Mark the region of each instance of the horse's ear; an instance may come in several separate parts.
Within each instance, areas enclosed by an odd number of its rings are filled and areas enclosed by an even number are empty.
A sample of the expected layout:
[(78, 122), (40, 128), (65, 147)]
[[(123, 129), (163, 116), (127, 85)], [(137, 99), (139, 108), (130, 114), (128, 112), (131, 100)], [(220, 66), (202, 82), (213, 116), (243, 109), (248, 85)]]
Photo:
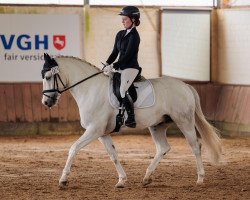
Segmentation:
[(44, 58), (45, 62), (49, 63), (51, 61), (51, 57), (46, 53), (44, 53)]
[(45, 61), (43, 69), (44, 68), (49, 69), (53, 67), (58, 66), (58, 65), (54, 58), (51, 58), (49, 54), (45, 53), (44, 54), (44, 61)]

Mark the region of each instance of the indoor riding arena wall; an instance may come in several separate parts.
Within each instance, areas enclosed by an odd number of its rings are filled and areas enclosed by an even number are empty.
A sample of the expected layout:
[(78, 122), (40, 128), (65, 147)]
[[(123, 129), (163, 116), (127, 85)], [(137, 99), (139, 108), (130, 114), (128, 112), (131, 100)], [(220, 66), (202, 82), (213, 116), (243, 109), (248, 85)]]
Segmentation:
[[(212, 24), (213, 24), (211, 43), (211, 82), (190, 82), (197, 90), (200, 96), (203, 111), (208, 120), (221, 130), (223, 135), (234, 136), (250, 136), (250, 103), (248, 99), (250, 98), (250, 88), (249, 84), (239, 84), (233, 83), (220, 75), (226, 67), (230, 51), (226, 51), (228, 44), (231, 40), (227, 38), (228, 34), (232, 29), (225, 27), (225, 19), (230, 19), (232, 10), (220, 10), (215, 12)], [(61, 96), (59, 105), (50, 109), (46, 108), (41, 104), (42, 90), (42, 84), (30, 82), (15, 83), (9, 82), (0, 82), (0, 135), (12, 135), (21, 134), (25, 135), (46, 134), (78, 134), (84, 131), (80, 128), (78, 109), (72, 96), (67, 92)], [(119, 17), (116, 16), (121, 7), (91, 7), (87, 10), (77, 6), (49, 6), (0, 6), (0, 14), (4, 13), (33, 14), (38, 13), (47, 14), (75, 14), (79, 15), (81, 20), (80, 29), (82, 44), (81, 43), (82, 50), (81, 54), (83, 58), (101, 68), (101, 63), (105, 61), (112, 49), (115, 35), (121, 28), (121, 22)], [(160, 35), (160, 16), (161, 12), (160, 8), (155, 7), (153, 8), (146, 8), (142, 14), (141, 26), (138, 27), (141, 37), (141, 44), (140, 48), (139, 61), (143, 69), (143, 75), (147, 78), (153, 78), (161, 76)], [(243, 45), (245, 50), (249, 56), (250, 50), (250, 45)], [(230, 70), (235, 70), (232, 63)], [(249, 13), (249, 10), (245, 9), (244, 12)], [(246, 72), (250, 73), (249, 66)], [(249, 40), (243, 41), (249, 44)], [(249, 65), (249, 60), (245, 63)], [(242, 32), (243, 35), (247, 33)]]

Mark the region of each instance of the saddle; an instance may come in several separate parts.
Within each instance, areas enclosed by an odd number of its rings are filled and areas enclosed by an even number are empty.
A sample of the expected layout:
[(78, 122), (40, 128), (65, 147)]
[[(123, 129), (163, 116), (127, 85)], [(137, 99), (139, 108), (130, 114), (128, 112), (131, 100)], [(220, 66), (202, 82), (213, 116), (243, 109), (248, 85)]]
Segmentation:
[[(121, 74), (117, 72), (115, 72), (113, 76), (113, 80), (112, 85), (114, 94), (117, 98), (120, 103), (122, 102), (122, 99), (120, 93), (121, 78)], [(129, 95), (134, 103), (137, 99), (137, 95), (136, 88), (134, 84), (134, 82), (137, 82), (142, 81), (142, 77), (140, 73), (139, 71), (139, 73), (132, 84), (131, 85), (128, 90)]]

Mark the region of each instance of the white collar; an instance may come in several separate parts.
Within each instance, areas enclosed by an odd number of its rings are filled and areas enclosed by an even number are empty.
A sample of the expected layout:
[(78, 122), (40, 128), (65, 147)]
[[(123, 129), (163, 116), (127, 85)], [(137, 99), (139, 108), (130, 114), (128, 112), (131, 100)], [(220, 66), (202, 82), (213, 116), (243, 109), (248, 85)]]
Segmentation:
[(126, 29), (126, 32), (125, 37), (135, 26), (133, 24), (132, 28), (128, 29)]

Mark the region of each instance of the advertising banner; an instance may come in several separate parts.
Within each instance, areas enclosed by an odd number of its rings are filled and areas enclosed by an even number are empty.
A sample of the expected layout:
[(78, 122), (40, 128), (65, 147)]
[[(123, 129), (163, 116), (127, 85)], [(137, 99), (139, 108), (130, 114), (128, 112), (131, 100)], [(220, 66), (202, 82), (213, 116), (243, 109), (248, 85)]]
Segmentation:
[(44, 53), (48, 53), (52, 56), (63, 55), (79, 57), (81, 56), (80, 27), (80, 20), (78, 15), (73, 15), (23, 14), (0, 14), (0, 82), (41, 82), (41, 71), (44, 61)]

